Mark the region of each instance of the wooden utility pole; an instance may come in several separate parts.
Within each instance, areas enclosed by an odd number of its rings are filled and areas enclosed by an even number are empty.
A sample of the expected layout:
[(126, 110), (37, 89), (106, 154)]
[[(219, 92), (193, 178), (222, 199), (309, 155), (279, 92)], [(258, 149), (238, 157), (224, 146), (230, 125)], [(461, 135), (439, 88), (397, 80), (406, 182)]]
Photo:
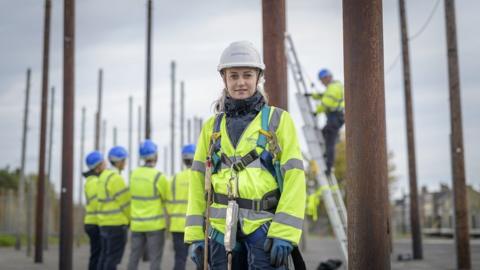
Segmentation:
[(97, 150), (101, 149), (100, 148), (100, 141), (101, 125), (102, 98), (103, 78), (103, 70), (99, 68), (98, 77), (98, 93), (97, 108), (95, 126), (95, 141), (94, 139), (95, 144), (94, 148)]
[(148, 0), (147, 5), (147, 39), (146, 74), (146, 100), (145, 107), (146, 105), (145, 122), (145, 139), (151, 139), (151, 49), (152, 37), (151, 39), (152, 31), (152, 1)]
[(46, 141), (46, 131), (48, 107), (48, 86), (49, 64), (49, 52), (50, 28), (51, 0), (45, 0), (44, 35), (43, 57), (42, 78), (42, 88), (41, 111), (41, 117), (40, 140), (38, 180), (37, 185), (36, 213), (35, 230), (35, 254), (34, 263), (43, 263), (43, 226), (44, 204), (45, 182), (45, 163)]
[(73, 190), (74, 168), (74, 119), (75, 75), (74, 68), (75, 60), (74, 56), (75, 34), (75, 0), (64, 0), (64, 29), (63, 68), (63, 127), (62, 150), (62, 174), (60, 216), (60, 234), (59, 257), (59, 269), (68, 270), (72, 270), (73, 232)]
[(390, 250), (387, 158), (386, 141), (385, 104), (384, 84), (383, 35), (382, 0), (343, 0), (344, 65), (345, 69), (346, 134), (347, 178), (348, 242), (349, 270), (359, 269), (384, 270), (390, 269)]
[(44, 232), (44, 239), (46, 239), (43, 246), (44, 250), (48, 250), (48, 242), (50, 221), (51, 203), (51, 188), (52, 184), (51, 177), (52, 150), (53, 145), (54, 123), (55, 92), (55, 88), (53, 86), (51, 89), (50, 119), (50, 125), (48, 134), (49, 134), (48, 154), (47, 177), (47, 190), (45, 200), (45, 207), (46, 211), (44, 217), (44, 225), (45, 223)]
[(83, 191), (83, 179), (84, 149), (86, 117), (86, 108), (82, 106), (81, 129), (81, 136), (80, 149), (79, 172), (79, 186), (78, 193), (79, 207), (77, 225), (78, 223), (77, 233), (76, 246), (80, 248), (80, 243), (81, 237), (83, 230), (83, 210), (82, 203), (84, 194)]
[(265, 89), (268, 96), (270, 105), (276, 106), (286, 110), (288, 109), (288, 98), (287, 63), (285, 55), (285, 43), (286, 21), (285, 0), (262, 0), (263, 34), (263, 54), (266, 67), (265, 74), (266, 83), (265, 84)]
[[(21, 242), (22, 228), (24, 228), (25, 222), (25, 207), (24, 203), (25, 199), (25, 168), (26, 150), (27, 144), (28, 122), (29, 103), (30, 89), (30, 85), (31, 69), (28, 67), (26, 75), (26, 87), (25, 102), (23, 124), (21, 156), (21, 162), (19, 182), (18, 191), (18, 210), (16, 232), (16, 241), (15, 246), (16, 250), (21, 250)], [(28, 224), (27, 224), (26, 231), (28, 233)]]
[(128, 179), (130, 179), (130, 175), (132, 168), (132, 156), (133, 151), (132, 146), (132, 139), (133, 119), (133, 98), (131, 95), (129, 98), (129, 111), (128, 138), (128, 151), (130, 154), (130, 158), (128, 158)]
[(446, 31), (447, 41), (447, 51), (448, 65), (451, 129), (451, 147), (454, 203), (455, 209), (455, 233), (457, 260), (457, 269), (467, 270), (471, 269), (470, 245), (469, 240), (469, 217), (468, 213), (464, 158), (463, 132), (461, 106), (459, 67), (456, 31), (455, 6), (455, 1), (451, 0), (445, 0)]
[(171, 127), (170, 125), (171, 131), (171, 150), (170, 148), (171, 159), (170, 163), (171, 169), (170, 171), (172, 176), (173, 175), (175, 174), (175, 70), (176, 66), (175, 61), (172, 61), (171, 64), (171, 123), (170, 121)]
[(402, 52), (404, 84), (405, 103), (406, 121), (407, 134), (408, 156), (409, 176), (410, 192), (410, 219), (412, 243), (413, 259), (422, 259), (423, 257), (421, 229), (419, 217), (418, 198), (417, 183), (416, 158), (414, 128), (413, 103), (412, 98), (409, 54), (408, 37), (406, 13), (405, 0), (399, 0), (400, 23), (401, 29)]

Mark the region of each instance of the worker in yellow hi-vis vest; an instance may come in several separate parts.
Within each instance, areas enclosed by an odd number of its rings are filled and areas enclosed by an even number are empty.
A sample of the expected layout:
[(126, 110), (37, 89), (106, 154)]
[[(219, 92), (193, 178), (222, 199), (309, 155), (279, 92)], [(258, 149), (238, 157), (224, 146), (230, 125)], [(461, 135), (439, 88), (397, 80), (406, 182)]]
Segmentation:
[(102, 246), (98, 270), (108, 270), (115, 269), (122, 259), (127, 239), (128, 225), (130, 221), (130, 193), (124, 179), (120, 174), (125, 166), (128, 154), (124, 147), (116, 146), (109, 151), (108, 158), (114, 168), (110, 169), (106, 169), (102, 171), (99, 177), (97, 187), (98, 208), (97, 215), (102, 241)]
[(191, 168), (195, 151), (195, 144), (188, 144), (182, 148), (182, 159), (186, 169), (176, 174), (169, 183), (169, 186), (167, 194), (167, 209), (170, 219), (170, 223), (169, 230), (172, 235), (175, 254), (175, 259), (174, 270), (185, 270), (188, 250), (188, 245), (184, 243), (184, 239), (185, 223), (187, 208), (189, 183), (191, 179)]
[(99, 151), (93, 151), (87, 155), (85, 161), (89, 170), (82, 175), (86, 178), (84, 186), (84, 190), (86, 201), (84, 223), (84, 227), (90, 241), (90, 247), (89, 270), (97, 270), (101, 249), (101, 239), (97, 216), (98, 206), (97, 198), (98, 180), (99, 175), (106, 167), (103, 156)]
[(325, 173), (330, 176), (335, 159), (335, 147), (338, 139), (339, 131), (344, 123), (344, 109), (345, 105), (344, 96), (344, 88), (341, 82), (334, 80), (331, 72), (327, 69), (323, 69), (319, 71), (318, 78), (326, 88), (325, 92), (321, 93), (307, 93), (306, 96), (312, 96), (312, 98), (319, 101), (319, 103), (314, 114), (315, 115), (322, 113), (326, 113), (327, 122), (325, 126), (323, 127), (322, 132), (325, 142), (326, 147), (325, 152), (326, 164)]
[(150, 270), (159, 270), (161, 262), (165, 238), (165, 228), (166, 226), (164, 208), (167, 188), (167, 179), (160, 171), (155, 168), (157, 161), (157, 145), (152, 141), (147, 138), (140, 146), (139, 152), (140, 156), (144, 162), (144, 165), (137, 168), (132, 172), (130, 179), (130, 191), (132, 196), (131, 215), (131, 251), (128, 264), (128, 270), (136, 270), (140, 259), (144, 252), (145, 247), (150, 260)]

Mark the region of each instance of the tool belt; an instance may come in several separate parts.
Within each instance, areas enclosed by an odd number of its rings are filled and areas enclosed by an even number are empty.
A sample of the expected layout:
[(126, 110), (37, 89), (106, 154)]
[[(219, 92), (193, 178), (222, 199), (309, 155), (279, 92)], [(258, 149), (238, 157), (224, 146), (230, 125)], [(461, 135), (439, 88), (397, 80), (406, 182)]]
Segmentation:
[[(266, 211), (274, 213), (278, 204), (280, 196), (280, 190), (276, 189), (265, 194), (262, 199), (258, 200), (254, 200), (241, 198), (234, 198), (240, 208), (252, 210), (257, 211)], [(228, 205), (228, 201), (229, 199), (227, 195), (222, 194), (214, 192), (213, 195), (213, 202), (224, 205)]]

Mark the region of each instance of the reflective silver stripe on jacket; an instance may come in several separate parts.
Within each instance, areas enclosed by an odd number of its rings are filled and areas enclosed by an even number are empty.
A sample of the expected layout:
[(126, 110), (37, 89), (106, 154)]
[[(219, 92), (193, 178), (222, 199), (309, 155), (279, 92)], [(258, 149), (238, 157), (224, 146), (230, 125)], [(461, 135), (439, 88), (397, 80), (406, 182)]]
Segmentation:
[(132, 217), (131, 220), (134, 221), (150, 221), (154, 220), (163, 219), (164, 217), (163, 213), (162, 215), (158, 215), (149, 217)]
[(300, 230), (302, 230), (303, 220), (303, 219), (296, 217), (292, 215), (286, 214), (288, 213), (278, 212), (280, 213), (276, 213), (274, 219), (273, 217), (273, 222), (274, 222), (290, 226)]
[(203, 174), (204, 174), (206, 169), (205, 164), (206, 163), (196, 160), (194, 160), (192, 164), (191, 170), (194, 171), (199, 172)]
[(282, 175), (285, 175), (286, 171), (293, 169), (298, 169), (303, 171), (304, 169), (303, 162), (302, 160), (293, 158), (294, 159), (289, 159), (285, 164), (281, 166), (281, 169)]
[(204, 220), (204, 216), (202, 215), (187, 215), (186, 218), (186, 222), (185, 226), (203, 226)]

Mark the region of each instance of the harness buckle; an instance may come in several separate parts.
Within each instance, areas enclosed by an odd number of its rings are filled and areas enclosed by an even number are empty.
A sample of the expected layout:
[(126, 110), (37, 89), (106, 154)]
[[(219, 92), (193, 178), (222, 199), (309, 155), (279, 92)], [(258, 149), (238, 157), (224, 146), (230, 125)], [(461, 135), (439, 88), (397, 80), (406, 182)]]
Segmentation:
[(246, 168), (243, 162), (241, 161), (243, 160), (239, 160), (233, 163), (232, 164), (232, 169), (236, 171), (234, 172), (238, 172), (244, 170)]
[(253, 210), (258, 212), (262, 210), (262, 200), (252, 200), (252, 208)]

